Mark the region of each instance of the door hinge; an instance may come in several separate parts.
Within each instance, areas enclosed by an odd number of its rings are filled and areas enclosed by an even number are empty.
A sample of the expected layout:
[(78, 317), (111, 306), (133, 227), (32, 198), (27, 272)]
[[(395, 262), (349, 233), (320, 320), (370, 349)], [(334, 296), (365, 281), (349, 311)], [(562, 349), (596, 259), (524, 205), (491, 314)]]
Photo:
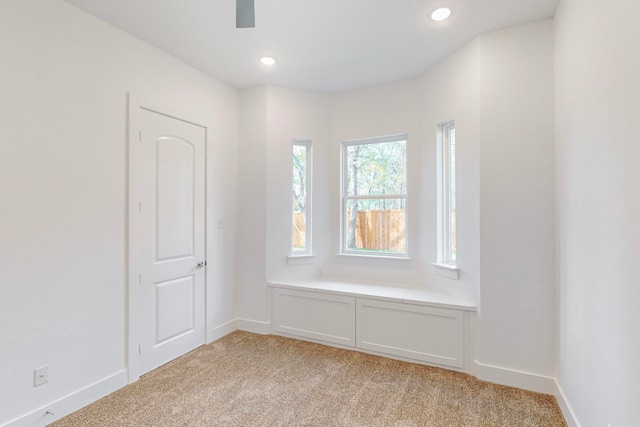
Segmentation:
[(143, 132), (139, 131), (139, 142), (143, 141), (142, 140), (142, 133)]
[(139, 273), (139, 284), (141, 284), (141, 273)]
[(141, 212), (141, 201), (139, 201), (139, 212)]
[(140, 348), (138, 348), (139, 352), (139, 355), (141, 355), (141, 345), (140, 343), (138, 347)]

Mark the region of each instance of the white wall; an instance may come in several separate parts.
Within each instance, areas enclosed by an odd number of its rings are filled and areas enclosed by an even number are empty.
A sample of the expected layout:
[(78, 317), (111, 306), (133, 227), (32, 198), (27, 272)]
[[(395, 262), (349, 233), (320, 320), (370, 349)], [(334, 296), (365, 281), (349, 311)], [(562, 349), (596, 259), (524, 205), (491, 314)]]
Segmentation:
[[(409, 209), (409, 251), (412, 261), (336, 258), (328, 272), (342, 276), (384, 280), (423, 286), (474, 301), (479, 306), (475, 354), (479, 376), (501, 382), (505, 372), (519, 371), (548, 378), (555, 374), (555, 285), (553, 103), (553, 70), (552, 21), (543, 21), (482, 35), (417, 79), (336, 94), (332, 110), (335, 159), (332, 168), (334, 177), (339, 176), (338, 159), (340, 140), (400, 133), (409, 133)], [(437, 123), (452, 118), (456, 119), (456, 136), (458, 211), (458, 261), (461, 271), (459, 281), (440, 277), (431, 263), (436, 262), (436, 202), (435, 139)], [(521, 386), (534, 387), (539, 381), (527, 382), (527, 375)], [(336, 198), (333, 211), (339, 211)]]
[[(327, 272), (331, 275), (406, 284), (431, 288), (479, 303), (478, 154), (478, 120), (479, 56), (478, 41), (473, 41), (427, 72), (419, 78), (341, 93), (334, 95), (332, 114), (333, 154), (331, 170), (335, 194), (333, 199), (334, 235), (333, 254)], [(408, 250), (411, 261), (346, 257), (334, 257), (339, 250), (339, 159), (341, 142), (345, 140), (408, 133)], [(432, 263), (437, 262), (436, 231), (436, 139), (437, 124), (450, 119), (456, 119), (457, 150), (456, 161), (459, 166), (456, 179), (459, 205), (457, 223), (459, 234), (457, 250), (458, 263), (461, 268), (460, 280), (456, 281), (439, 275)]]
[[(313, 277), (326, 262), (333, 236), (330, 225), (332, 212), (329, 207), (330, 201), (334, 195), (328, 184), (330, 176), (327, 172), (327, 166), (331, 164), (332, 151), (330, 141), (330, 97), (326, 94), (269, 86), (267, 101), (268, 109), (267, 192), (267, 279), (280, 278)], [(315, 259), (310, 263), (295, 264), (295, 260), (287, 260), (291, 249), (292, 143), (294, 139), (311, 140), (313, 153), (312, 182), (312, 249)]]
[[(237, 189), (238, 93), (151, 47), (61, 1), (4, 0), (0, 17), (0, 55), (3, 65), (0, 74), (0, 139), (2, 146), (0, 157), (0, 338), (0, 425), (126, 369), (126, 211), (127, 191), (126, 92), (175, 105), (176, 110), (206, 118), (209, 129), (208, 170), (208, 254), (207, 295), (212, 308), (207, 314), (208, 329), (233, 319), (233, 257), (224, 249), (233, 248)], [(33, 388), (33, 369), (49, 364), (49, 383)], [(226, 229), (219, 231), (211, 220), (220, 216), (226, 219)]]
[(594, 0), (562, 0), (555, 19), (556, 137), (559, 290), (560, 302), (559, 335), (559, 380), (578, 421), (584, 426), (604, 426), (619, 427), (637, 425), (640, 419), (640, 360), (638, 352), (640, 340), (640, 257), (640, 193), (637, 188), (640, 181), (640, 80), (640, 3), (632, 0), (611, 0), (604, 5)]
[(236, 253), (236, 279), (235, 288), (237, 315), (241, 319), (264, 322), (268, 320), (267, 311), (268, 302), (266, 296), (266, 231), (267, 227), (266, 216), (266, 188), (267, 119), (267, 86), (240, 91), (240, 117), (239, 186), (239, 201), (238, 220), (239, 226)]
[(555, 375), (555, 240), (553, 98), (553, 21), (547, 20), (479, 36), (481, 54), (480, 83), (480, 221), (481, 308), (479, 318), (476, 357), (479, 362), (547, 376)]
[[(420, 186), (419, 209), (419, 254), (421, 283), (433, 289), (480, 304), (479, 203), (479, 120), (480, 46), (477, 38), (423, 75), (420, 82), (421, 104), (419, 112), (419, 124), (424, 139), (419, 145), (420, 166), (417, 171)], [(460, 271), (458, 281), (440, 275), (438, 269), (431, 264), (437, 261), (436, 229), (437, 223), (436, 196), (436, 138), (437, 124), (450, 119), (456, 120), (456, 214), (457, 240), (456, 261)]]
[[(418, 79), (409, 80), (339, 93), (334, 95), (332, 101), (332, 153), (331, 162), (325, 170), (330, 176), (333, 195), (331, 200), (333, 229), (330, 231), (333, 239), (330, 257), (325, 270), (328, 275), (367, 280), (377, 280), (394, 282), (399, 284), (416, 282), (419, 251), (419, 239), (413, 238), (420, 223), (417, 199), (422, 184), (419, 180), (418, 173), (421, 163), (419, 155), (424, 138), (419, 125), (420, 91), (420, 83)], [(407, 190), (408, 194), (407, 207), (407, 226), (409, 230), (407, 242), (407, 251), (412, 260), (401, 260), (345, 256), (336, 256), (340, 251), (339, 231), (340, 227), (340, 157), (342, 141), (398, 134), (408, 134), (407, 151)]]
[[(268, 324), (270, 317), (267, 281), (273, 279), (315, 277), (317, 270), (324, 265), (331, 242), (329, 200), (332, 195), (328, 183), (329, 176), (325, 170), (330, 161), (330, 123), (329, 96), (325, 94), (271, 86), (265, 86), (241, 91), (241, 109), (240, 204), (240, 221), (243, 225), (239, 233), (237, 275), (238, 315), (241, 327), (258, 332), (269, 332)], [(312, 140), (314, 162), (313, 177), (313, 250), (314, 258), (305, 263), (289, 263), (291, 239), (291, 151), (293, 139)]]

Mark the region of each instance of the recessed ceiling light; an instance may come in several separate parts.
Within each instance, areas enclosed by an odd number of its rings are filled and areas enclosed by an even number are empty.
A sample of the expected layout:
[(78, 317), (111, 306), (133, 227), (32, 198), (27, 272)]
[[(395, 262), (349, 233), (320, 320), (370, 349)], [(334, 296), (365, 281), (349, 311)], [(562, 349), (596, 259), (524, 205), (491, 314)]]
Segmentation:
[(434, 11), (431, 15), (432, 20), (437, 21), (441, 21), (447, 19), (451, 14), (451, 9), (447, 8), (439, 8)]
[(273, 66), (276, 62), (276, 61), (274, 58), (266, 56), (260, 58), (260, 62), (265, 65), (269, 66)]

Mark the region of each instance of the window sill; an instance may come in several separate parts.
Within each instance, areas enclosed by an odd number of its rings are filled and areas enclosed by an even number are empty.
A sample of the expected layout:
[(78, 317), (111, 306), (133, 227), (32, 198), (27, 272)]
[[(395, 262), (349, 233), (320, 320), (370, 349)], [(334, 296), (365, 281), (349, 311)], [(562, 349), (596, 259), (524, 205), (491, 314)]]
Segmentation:
[(460, 279), (459, 278), (459, 268), (455, 265), (440, 263), (432, 263), (432, 265), (436, 267), (436, 273), (441, 276), (456, 280)]
[(407, 256), (380, 255), (352, 253), (338, 253), (337, 256), (342, 257), (354, 258), (369, 259), (384, 259), (393, 260), (408, 261), (412, 259)]
[(291, 255), (287, 257), (287, 264), (290, 265), (309, 265), (314, 263), (315, 261), (315, 255), (305, 254), (303, 255)]

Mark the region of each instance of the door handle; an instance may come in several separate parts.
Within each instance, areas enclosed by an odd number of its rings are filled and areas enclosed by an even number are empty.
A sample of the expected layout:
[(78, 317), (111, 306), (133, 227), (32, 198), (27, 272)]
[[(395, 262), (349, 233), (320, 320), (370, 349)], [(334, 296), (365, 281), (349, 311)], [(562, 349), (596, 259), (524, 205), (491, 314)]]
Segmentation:
[(198, 269), (203, 268), (206, 264), (207, 263), (202, 261), (200, 262), (196, 265), (197, 270)]

